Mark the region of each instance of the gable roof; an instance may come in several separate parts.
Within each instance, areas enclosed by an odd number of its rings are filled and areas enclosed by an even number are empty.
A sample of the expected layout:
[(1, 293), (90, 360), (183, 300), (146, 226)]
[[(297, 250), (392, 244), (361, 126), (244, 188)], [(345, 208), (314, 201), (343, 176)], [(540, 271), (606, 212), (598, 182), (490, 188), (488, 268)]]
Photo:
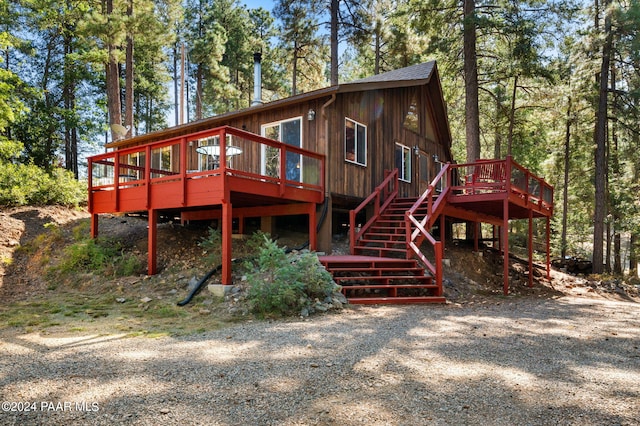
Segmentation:
[[(357, 80), (300, 94), (255, 106), (210, 117), (184, 124), (171, 127), (161, 130), (106, 144), (106, 148), (114, 148), (145, 143), (179, 136), (219, 126), (226, 121), (238, 117), (257, 113), (283, 107), (288, 105), (333, 95), (337, 93), (346, 93), (369, 90), (415, 86), (429, 83), (434, 75), (436, 75), (436, 86), (432, 92), (437, 101), (441, 102), (446, 121), (446, 111), (439, 80), (437, 76), (437, 67), (435, 61), (430, 61)], [(449, 133), (447, 124), (446, 132)]]
[(423, 63), (375, 75), (351, 82), (340, 85), (342, 92), (348, 91), (400, 87), (419, 85), (426, 84), (430, 81), (435, 69), (435, 61)]

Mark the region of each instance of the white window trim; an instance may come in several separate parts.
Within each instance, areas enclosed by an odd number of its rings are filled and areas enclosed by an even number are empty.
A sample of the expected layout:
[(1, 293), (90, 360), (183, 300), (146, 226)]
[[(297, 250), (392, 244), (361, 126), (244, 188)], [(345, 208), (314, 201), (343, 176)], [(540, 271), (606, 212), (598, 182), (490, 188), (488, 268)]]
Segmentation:
[[(304, 148), (303, 131), (304, 120), (302, 116), (299, 116), (290, 118), (263, 124), (261, 126), (261, 136), (266, 137), (266, 127), (273, 127), (277, 125), (281, 126), (283, 122), (284, 123), (299, 120), (300, 122), (300, 148)], [(261, 144), (261, 174), (266, 176), (266, 145)], [(301, 160), (300, 169), (300, 178), (302, 181), (303, 171), (303, 165)], [(278, 142), (283, 143), (282, 140)], [(280, 130), (280, 136), (282, 133)]]
[[(402, 166), (402, 170), (399, 170), (399, 177), (398, 175), (399, 180), (404, 182), (411, 183), (411, 165), (408, 167), (410, 168), (409, 173), (408, 179), (404, 179), (406, 168), (406, 163), (405, 158), (406, 158), (405, 154), (405, 150), (409, 151), (410, 157), (409, 157), (411, 162), (411, 148), (407, 146), (397, 142), (396, 141), (395, 145), (402, 148), (403, 152), (402, 159), (403, 157)], [(395, 160), (395, 147), (394, 149), (394, 162)]]
[[(368, 129), (366, 125), (355, 120), (345, 117), (344, 136), (344, 156), (346, 162), (365, 167), (367, 167), (368, 139)], [(347, 157), (347, 148), (346, 144), (347, 130), (346, 121), (349, 121), (355, 124), (356, 127), (354, 145), (355, 151), (356, 149), (354, 160), (349, 160)], [(357, 161), (358, 156), (357, 151), (358, 144), (357, 137), (357, 126), (363, 126), (365, 131), (364, 152), (364, 164)]]

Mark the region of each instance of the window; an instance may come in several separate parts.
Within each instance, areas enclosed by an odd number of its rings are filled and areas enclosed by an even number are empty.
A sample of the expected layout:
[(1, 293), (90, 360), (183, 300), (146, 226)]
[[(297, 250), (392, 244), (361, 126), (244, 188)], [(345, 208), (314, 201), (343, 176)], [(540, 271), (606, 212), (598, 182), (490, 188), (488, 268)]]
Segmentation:
[(172, 157), (171, 146), (167, 146), (159, 148), (154, 148), (151, 153), (151, 178), (158, 178), (163, 177), (171, 173), (172, 168)]
[(429, 181), (428, 166), (428, 155), (425, 153), (421, 152), (419, 158), (419, 179), (422, 181), (427, 182)]
[[(302, 149), (302, 117), (295, 118), (274, 123), (267, 124), (262, 126), (262, 136), (288, 144)], [(279, 177), (279, 150), (275, 148), (264, 145), (262, 147), (262, 168), (261, 173), (268, 176)], [(287, 152), (285, 170), (286, 168), (286, 180), (301, 181), (302, 173), (302, 159), (300, 154)]]
[(120, 156), (120, 171), (119, 173), (121, 181), (138, 180), (144, 179), (145, 155), (145, 151), (141, 151)]
[(345, 161), (352, 162), (366, 167), (367, 147), (367, 143), (366, 126), (348, 118), (345, 118)]
[(411, 150), (409, 147), (396, 143), (395, 150), (395, 165), (399, 172), (399, 179), (406, 182), (411, 182)]
[[(444, 186), (446, 186), (446, 175), (436, 183), (436, 191), (441, 192), (444, 190)], [(437, 158), (437, 156), (434, 156), (434, 162), (435, 166), (436, 174), (440, 173), (440, 172), (444, 166), (444, 163), (440, 162)]]
[(420, 118), (417, 97), (415, 93), (412, 97), (410, 105), (403, 124), (405, 128), (415, 133), (420, 134)]

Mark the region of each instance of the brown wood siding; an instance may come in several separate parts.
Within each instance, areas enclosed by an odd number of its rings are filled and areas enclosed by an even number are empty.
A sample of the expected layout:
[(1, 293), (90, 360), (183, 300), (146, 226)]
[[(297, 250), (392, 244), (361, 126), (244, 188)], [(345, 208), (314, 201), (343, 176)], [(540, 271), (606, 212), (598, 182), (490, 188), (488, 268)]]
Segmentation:
[[(425, 86), (372, 91), (339, 94), (333, 108), (329, 132), (329, 136), (331, 150), (327, 158), (327, 165), (329, 177), (328, 188), (331, 193), (348, 197), (361, 198), (367, 197), (384, 178), (384, 170), (395, 169), (395, 147), (398, 142), (410, 148), (417, 146), (422, 150), (446, 160), (445, 156), (447, 151), (433, 129), (429, 138), (424, 136), (427, 130), (434, 127), (432, 103), (428, 98), (429, 92)], [(366, 167), (345, 161), (344, 143), (345, 117), (356, 121), (367, 126), (367, 163)], [(418, 95), (418, 103), (421, 135), (407, 129), (403, 125), (405, 118), (414, 95)], [(401, 194), (409, 196), (417, 194), (417, 183), (414, 176), (411, 183), (400, 182)], [(412, 156), (412, 175), (417, 166), (414, 156)], [(435, 167), (430, 167), (431, 178), (435, 177)]]
[[(424, 152), (437, 155), (443, 161), (449, 161), (448, 155), (450, 148), (443, 145), (448, 133), (446, 117), (439, 99), (434, 101), (429, 97), (439, 92), (428, 85), (339, 93), (335, 94), (335, 100), (329, 95), (283, 106), (279, 108), (257, 111), (238, 116), (208, 120), (211, 128), (226, 125), (261, 134), (261, 125), (302, 116), (303, 148), (326, 155), (326, 187), (328, 192), (349, 199), (361, 199), (369, 195), (384, 178), (384, 171), (395, 168), (395, 146), (396, 142), (412, 148), (417, 146)], [(366, 166), (345, 161), (345, 117), (367, 126), (367, 147)], [(232, 167), (244, 167), (251, 163), (256, 170), (260, 171), (261, 153), (259, 145), (249, 144), (242, 147), (244, 153), (232, 159)], [(414, 95), (418, 99), (420, 135), (405, 128), (403, 124)], [(401, 183), (401, 193), (405, 195), (417, 195), (417, 180), (413, 175), (411, 184)], [(193, 154), (187, 157), (187, 168), (197, 169), (197, 155)], [(315, 111), (315, 118), (310, 121), (306, 118), (310, 109)], [(412, 174), (417, 169), (416, 158), (412, 156)], [(432, 179), (436, 169), (430, 161), (429, 171)]]

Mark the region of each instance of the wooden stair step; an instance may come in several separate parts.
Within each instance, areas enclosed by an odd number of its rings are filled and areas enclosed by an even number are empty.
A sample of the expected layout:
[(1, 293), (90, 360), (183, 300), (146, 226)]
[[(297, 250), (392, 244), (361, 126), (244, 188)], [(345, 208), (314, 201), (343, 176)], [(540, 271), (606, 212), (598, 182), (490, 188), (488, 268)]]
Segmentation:
[(406, 238), (405, 234), (403, 233), (377, 233), (367, 232), (364, 237), (371, 237), (376, 236), (374, 237), (399, 238)]
[(419, 274), (424, 274), (424, 268), (417, 267), (413, 268), (392, 268), (394, 267), (386, 268), (352, 268), (346, 267), (348, 268), (331, 268), (332, 273), (348, 272), (357, 273), (372, 273), (395, 272), (413, 272)]
[(356, 250), (367, 251), (389, 252), (396, 253), (405, 253), (408, 251), (405, 249), (399, 249), (391, 248), (379, 247), (357, 246), (355, 248)]
[(439, 296), (400, 296), (392, 297), (394, 296), (386, 297), (374, 296), (372, 297), (349, 297), (347, 298), (350, 304), (406, 304), (429, 303), (439, 303), (443, 304), (446, 303), (446, 298)]
[[(375, 282), (382, 282), (386, 285), (391, 281), (399, 280), (404, 281), (432, 282), (432, 276), (406, 276), (359, 276), (337, 277), (332, 278), (339, 284), (342, 282), (349, 281), (357, 282), (366, 281), (372, 283), (371, 286)], [(396, 285), (412, 285), (409, 283), (400, 284), (400, 283)]]
[(371, 261), (341, 261), (337, 260), (327, 261), (323, 261), (322, 264), (328, 269), (342, 268), (358, 270), (363, 269), (395, 268), (407, 268), (405, 269), (419, 268), (415, 259), (409, 259), (387, 258), (387, 260), (381, 262), (372, 259)]
[[(369, 232), (380, 231), (382, 232), (375, 232), (378, 233), (384, 233), (398, 235), (404, 235), (405, 228), (404, 227), (400, 228), (401, 227), (383, 226), (373, 226), (369, 228)], [(396, 232), (383, 232), (385, 231), (389, 231), (392, 230)]]
[(373, 284), (369, 285), (365, 284), (358, 284), (354, 285), (343, 286), (342, 291), (350, 290), (369, 289), (373, 290), (380, 289), (437, 289), (437, 285), (433, 284)]
[(358, 246), (355, 251), (359, 254), (366, 256), (365, 252), (366, 253), (375, 253), (379, 256), (387, 255), (392, 254), (399, 254), (406, 255), (408, 249), (398, 249), (383, 247), (362, 247)]
[[(404, 240), (394, 240), (374, 239), (361, 239), (359, 242), (362, 244), (384, 244), (383, 248), (384, 247), (389, 247), (389, 245), (396, 245), (401, 244), (406, 245), (406, 241)], [(373, 247), (378, 247), (380, 246), (375, 246), (363, 245), (362, 247), (372, 248)]]

